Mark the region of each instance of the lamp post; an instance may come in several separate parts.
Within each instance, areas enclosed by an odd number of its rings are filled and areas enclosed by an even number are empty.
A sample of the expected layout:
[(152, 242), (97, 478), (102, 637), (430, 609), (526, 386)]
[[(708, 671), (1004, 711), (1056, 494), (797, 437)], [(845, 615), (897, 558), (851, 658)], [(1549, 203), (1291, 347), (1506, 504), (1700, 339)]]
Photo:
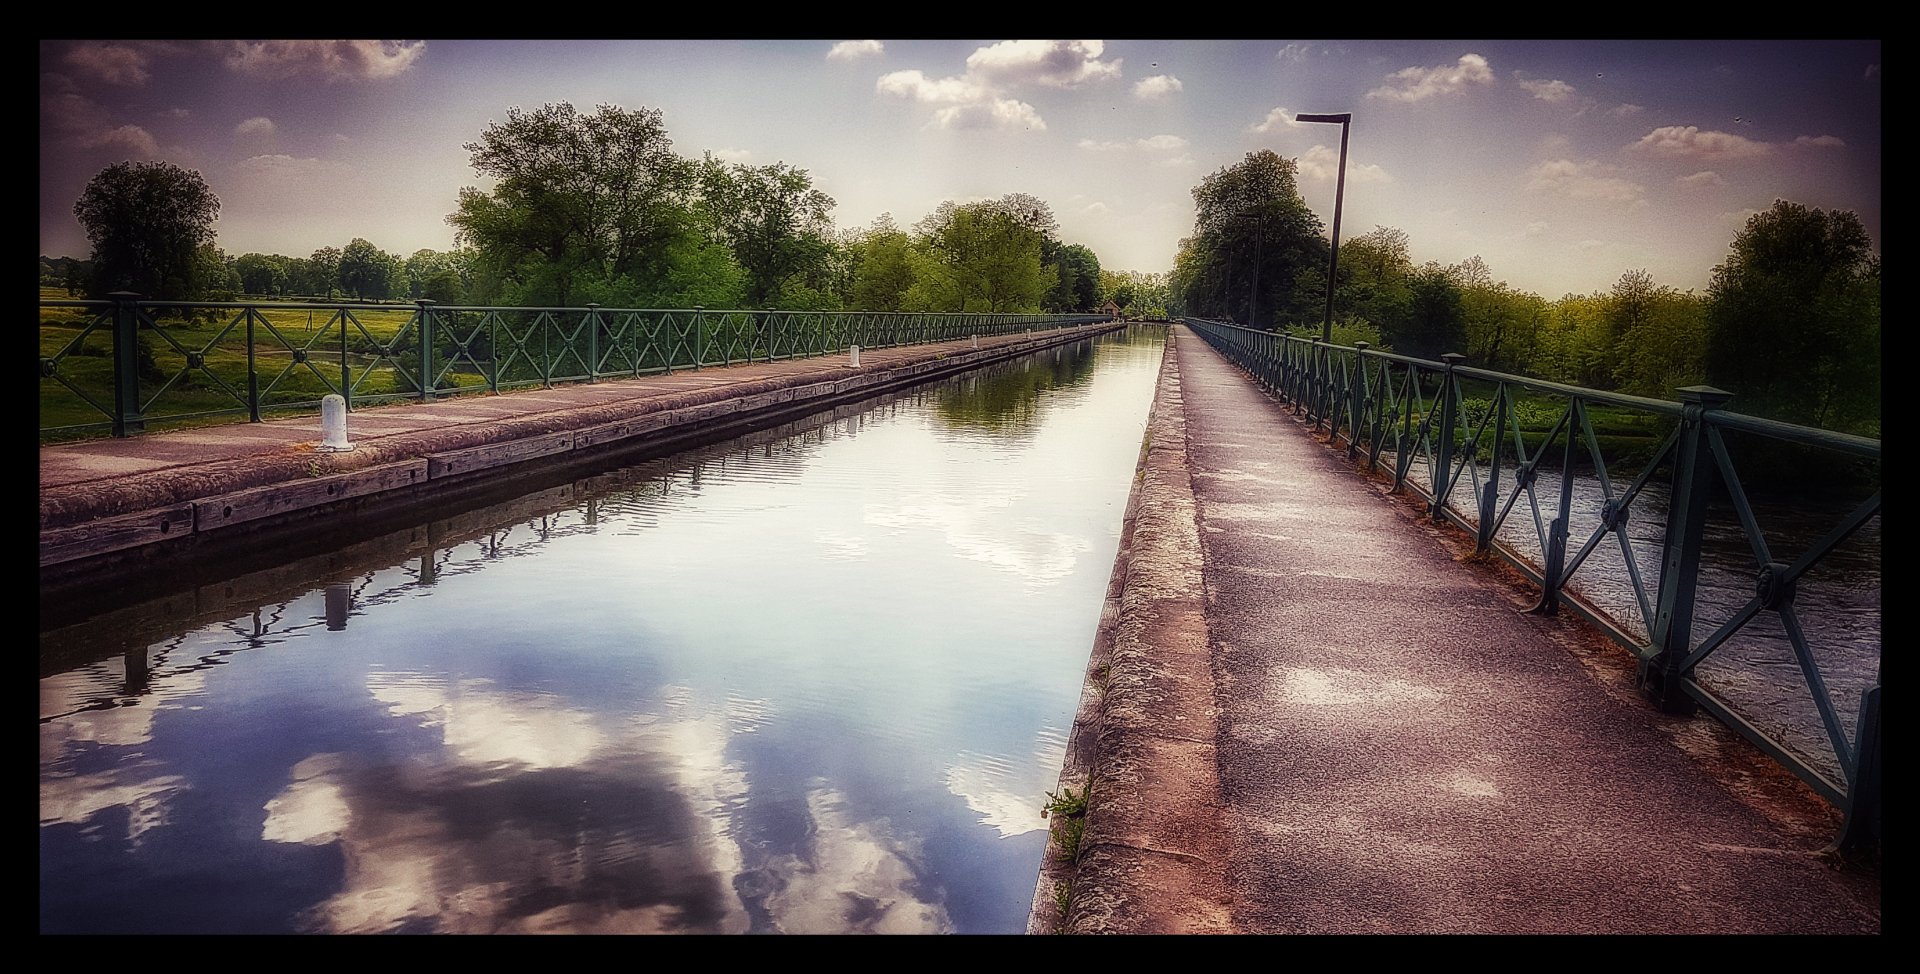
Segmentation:
[(1299, 114), (1295, 116), (1295, 121), (1308, 122), (1339, 123), (1342, 128), (1340, 156), (1336, 187), (1336, 196), (1332, 229), (1332, 244), (1327, 286), (1326, 309), (1323, 323), (1322, 342), (1330, 342), (1331, 321), (1337, 272), (1337, 259), (1344, 185), (1344, 180), (1351, 113), (1331, 114)]

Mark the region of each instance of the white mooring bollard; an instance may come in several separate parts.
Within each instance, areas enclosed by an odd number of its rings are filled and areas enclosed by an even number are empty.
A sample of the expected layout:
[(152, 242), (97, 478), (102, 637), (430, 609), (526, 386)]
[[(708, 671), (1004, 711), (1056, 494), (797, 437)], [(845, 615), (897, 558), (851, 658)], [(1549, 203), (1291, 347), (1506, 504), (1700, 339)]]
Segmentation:
[(861, 349), (859, 345), (855, 344), (850, 346), (850, 358), (849, 365), (856, 368), (860, 367), (860, 355)]
[(322, 399), (322, 417), (323, 441), (316, 449), (328, 452), (342, 452), (351, 451), (354, 447), (347, 439), (347, 414), (345, 398), (337, 394), (329, 394)]
[(979, 347), (978, 334), (971, 335), (972, 348), (977, 350)]

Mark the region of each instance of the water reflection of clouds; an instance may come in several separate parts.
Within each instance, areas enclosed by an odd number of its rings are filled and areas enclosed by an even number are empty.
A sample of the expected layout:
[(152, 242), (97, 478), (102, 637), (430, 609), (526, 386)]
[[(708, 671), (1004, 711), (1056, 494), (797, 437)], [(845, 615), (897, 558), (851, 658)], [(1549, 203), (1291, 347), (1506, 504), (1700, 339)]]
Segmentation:
[(373, 673), (368, 678), (369, 690), (395, 716), (420, 716), (422, 726), (439, 728), (446, 746), (463, 762), (478, 765), (516, 765), (534, 768), (577, 766), (603, 741), (589, 713), (568, 708), (550, 694), (499, 691), (488, 680), (468, 680), (449, 686), (406, 674)]
[(384, 764), (349, 755), (317, 754), (296, 765), (285, 788), (265, 805), (264, 841), (340, 846), (346, 866), (342, 888), (305, 917), (311, 930), (365, 932), (417, 929), (444, 932), (744, 932), (751, 927), (797, 932), (947, 932), (952, 926), (942, 906), (920, 894), (917, 841), (896, 837), (887, 818), (859, 819), (825, 782), (815, 782), (807, 798), (809, 842), (774, 856), (763, 852), (742, 815), (748, 804), (748, 773), (726, 755), (729, 738), (773, 718), (767, 703), (732, 695), (708, 708), (685, 686), (668, 687), (662, 712), (612, 720), (563, 705), (550, 695), (503, 691), (483, 681), (441, 682), (414, 674), (378, 673), (368, 678), (369, 689), (394, 716), (443, 730), (443, 750)]
[(127, 839), (137, 847), (144, 833), (166, 823), (173, 797), (188, 784), (181, 776), (164, 773), (159, 763), (141, 758), (137, 752), (108, 770), (76, 775), (68, 769), (71, 756), (86, 747), (138, 748), (151, 742), (156, 714), (165, 699), (199, 695), (205, 688), (204, 672), (175, 673), (167, 678), (167, 694), (151, 693), (123, 700), (101, 699), (106, 682), (92, 666), (40, 680), (40, 704), (42, 715), (61, 715), (40, 725), (40, 825), (83, 825), (100, 812), (123, 807), (127, 813)]
[(1010, 757), (965, 751), (956, 756), (947, 771), (947, 787), (952, 794), (963, 799), (983, 824), (995, 829), (1006, 838), (1044, 829), (1046, 824), (1040, 814), (1053, 781), (1048, 780), (1061, 766), (1065, 751), (1065, 740), (1056, 732), (1043, 730), (1036, 739), (1034, 752), (1026, 758)]
[(145, 832), (166, 824), (173, 798), (188, 785), (182, 777), (158, 773), (158, 766), (149, 762), (140, 762), (105, 772), (81, 775), (42, 775), (40, 789), (40, 825), (82, 825), (105, 810), (124, 807), (127, 812), (126, 839), (137, 848)]
[(900, 505), (868, 505), (865, 514), (865, 523), (888, 528), (927, 528), (939, 533), (957, 555), (1021, 577), (1029, 586), (1046, 586), (1072, 575), (1080, 555), (1093, 549), (1089, 540), (1052, 529), (1046, 521), (1036, 518), (1009, 519), (1003, 514), (1019, 498), (1010, 492), (967, 497), (918, 495), (906, 497)]

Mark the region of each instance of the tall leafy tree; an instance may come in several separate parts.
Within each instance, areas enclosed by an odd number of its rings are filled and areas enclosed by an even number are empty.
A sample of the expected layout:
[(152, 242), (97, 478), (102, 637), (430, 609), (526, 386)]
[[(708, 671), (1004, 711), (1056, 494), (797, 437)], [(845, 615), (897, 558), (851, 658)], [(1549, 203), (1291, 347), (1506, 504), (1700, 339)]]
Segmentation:
[(858, 235), (849, 247), (852, 263), (851, 308), (865, 311), (897, 311), (906, 309), (907, 295), (916, 282), (913, 245), (910, 236), (895, 225), (890, 214), (882, 214), (869, 229)]
[(961, 204), (946, 201), (917, 226), (923, 257), (910, 303), (920, 310), (977, 312), (1036, 311), (1053, 281), (1042, 261), (1045, 233), (1034, 224), (1034, 211), (1017, 198), (1011, 207), (998, 200)]
[(1460, 350), (1466, 339), (1466, 325), (1462, 289), (1454, 274), (1444, 267), (1431, 263), (1414, 272), (1409, 281), (1410, 303), (1408, 319), (1395, 330), (1383, 329), (1383, 335), (1402, 353), (1429, 358)]
[(1102, 273), (1098, 257), (1090, 248), (1077, 244), (1063, 244), (1056, 250), (1054, 262), (1056, 269), (1057, 282), (1049, 292), (1045, 302), (1046, 310), (1057, 312), (1092, 311), (1100, 302), (1100, 284)]
[(404, 280), (399, 259), (362, 238), (355, 238), (342, 250), (338, 268), (339, 282), (342, 291), (363, 299), (382, 299), (393, 296), (395, 280)]
[(1735, 238), (1726, 259), (1714, 268), (1708, 290), (1706, 371), (1710, 381), (1737, 394), (1736, 408), (1795, 422), (1878, 433), (1880, 368), (1880, 261), (1871, 251), (1871, 240), (1855, 213), (1826, 211), (1779, 199), (1768, 210), (1751, 217)]
[(496, 180), (491, 192), (468, 186), (460, 191), (457, 210), (448, 217), (460, 243), (475, 248), (489, 280), (513, 283), (521, 301), (567, 304), (581, 281), (630, 277), (646, 283), (664, 276), (667, 248), (687, 230), (688, 209), (695, 178), (694, 165), (673, 152), (659, 111), (603, 105), (587, 115), (565, 102), (533, 110), (509, 109), (505, 121), (489, 125), (477, 142), (465, 144), (476, 173)]
[(123, 162), (106, 167), (91, 180), (73, 208), (92, 245), (95, 292), (129, 290), (165, 300), (198, 298), (208, 285), (198, 254), (201, 247), (213, 245), (220, 202), (197, 172), (164, 162)]
[(1192, 191), (1196, 206), (1195, 232), (1176, 261), (1176, 281), (1183, 305), (1194, 314), (1229, 317), (1268, 328), (1283, 317), (1305, 317), (1324, 300), (1324, 291), (1307, 286), (1310, 280), (1323, 282), (1328, 243), (1322, 236), (1323, 226), (1301, 198), (1297, 185), (1297, 163), (1266, 149), (1247, 154), (1243, 161), (1210, 174)]
[(830, 215), (835, 201), (813, 186), (809, 172), (782, 163), (761, 167), (724, 163), (707, 156), (699, 172), (699, 192), (718, 240), (726, 245), (747, 276), (746, 302), (755, 307), (778, 305), (788, 291), (819, 293), (828, 289), (836, 249)]

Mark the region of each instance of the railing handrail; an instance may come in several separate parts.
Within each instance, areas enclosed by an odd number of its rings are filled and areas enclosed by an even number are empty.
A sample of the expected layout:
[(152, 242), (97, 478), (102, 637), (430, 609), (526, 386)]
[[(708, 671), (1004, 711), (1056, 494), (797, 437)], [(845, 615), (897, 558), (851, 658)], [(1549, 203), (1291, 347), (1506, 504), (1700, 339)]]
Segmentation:
[[(1823, 428), (1799, 425), (1724, 408), (1707, 410), (1706, 421), (1713, 424), (1813, 446), (1839, 450), (1876, 460), (1881, 456), (1881, 440)], [(1580, 397), (1583, 401), (1638, 409), (1677, 418), (1684, 414), (1686, 403), (1562, 383), (1529, 376), (1455, 364), (1451, 370), (1460, 377), (1519, 385), (1536, 390)], [(1202, 322), (1210, 326), (1253, 334), (1271, 335), (1289, 342), (1318, 345), (1356, 355), (1418, 366), (1438, 372), (1449, 371), (1448, 363), (1374, 349), (1329, 343), (1275, 331), (1267, 331), (1204, 318), (1185, 317), (1182, 322)]]

